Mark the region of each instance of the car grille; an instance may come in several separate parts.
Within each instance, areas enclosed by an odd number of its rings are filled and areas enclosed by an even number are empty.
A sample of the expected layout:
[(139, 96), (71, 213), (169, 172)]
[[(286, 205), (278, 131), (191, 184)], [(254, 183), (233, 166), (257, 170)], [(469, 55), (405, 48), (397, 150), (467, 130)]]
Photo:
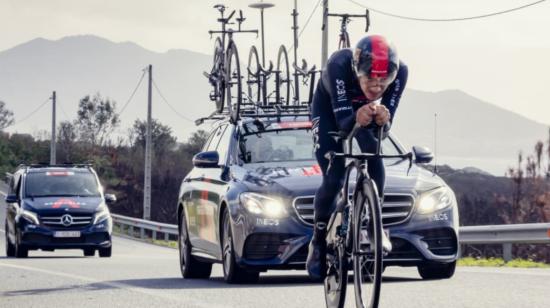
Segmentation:
[[(384, 226), (396, 225), (402, 223), (408, 219), (414, 207), (414, 196), (407, 194), (386, 194), (384, 197), (384, 202), (382, 212), (382, 217)], [(313, 204), (314, 196), (307, 196), (303, 197), (298, 197), (294, 199), (293, 205), (299, 218), (305, 223), (309, 225), (313, 225), (314, 217), (314, 206)]]
[[(92, 221), (93, 215), (87, 214), (77, 214), (73, 213), (71, 214), (40, 216), (40, 220), (43, 225), (57, 229), (76, 229), (84, 227), (90, 225)], [(66, 227), (62, 222), (62, 217), (65, 215), (70, 215), (72, 219), (72, 223)]]

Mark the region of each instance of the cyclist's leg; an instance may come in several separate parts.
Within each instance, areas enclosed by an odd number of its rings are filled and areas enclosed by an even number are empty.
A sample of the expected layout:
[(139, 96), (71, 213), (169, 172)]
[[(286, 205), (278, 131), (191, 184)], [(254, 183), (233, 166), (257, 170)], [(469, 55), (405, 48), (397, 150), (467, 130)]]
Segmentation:
[(345, 171), (344, 161), (341, 159), (334, 160), (329, 169), (329, 161), (323, 156), (329, 151), (342, 151), (342, 147), (341, 143), (335, 141), (332, 137), (328, 135), (328, 132), (337, 130), (328, 119), (323, 119), (322, 113), (319, 117), (315, 117), (316, 113), (314, 111), (313, 125), (313, 129), (316, 157), (323, 174), (322, 184), (317, 191), (314, 201), (314, 233), (310, 243), (306, 265), (309, 275), (314, 279), (318, 280), (323, 279), (326, 272), (325, 268), (326, 264), (326, 231), (327, 223), (335, 207), (335, 199), (342, 185)]

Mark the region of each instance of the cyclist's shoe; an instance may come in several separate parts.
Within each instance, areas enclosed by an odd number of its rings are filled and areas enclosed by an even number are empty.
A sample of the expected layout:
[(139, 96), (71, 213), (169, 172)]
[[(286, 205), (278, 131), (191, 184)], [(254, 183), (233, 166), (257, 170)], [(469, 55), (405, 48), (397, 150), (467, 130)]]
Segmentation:
[(306, 264), (306, 268), (310, 277), (311, 278), (316, 281), (320, 281), (324, 279), (326, 274), (326, 229), (327, 225), (323, 222), (319, 222), (315, 224), (313, 237), (309, 245), (308, 254)]

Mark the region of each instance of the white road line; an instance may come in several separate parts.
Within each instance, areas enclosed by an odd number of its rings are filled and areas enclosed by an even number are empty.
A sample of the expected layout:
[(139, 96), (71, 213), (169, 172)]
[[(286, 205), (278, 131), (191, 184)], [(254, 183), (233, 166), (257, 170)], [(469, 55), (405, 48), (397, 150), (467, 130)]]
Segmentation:
[(179, 304), (187, 304), (192, 307), (224, 307), (222, 306), (216, 306), (195, 301), (185, 296), (173, 296), (165, 294), (160, 294), (150, 290), (143, 288), (131, 286), (123, 283), (102, 281), (88, 277), (66, 273), (57, 272), (33, 267), (10, 264), (0, 262), (0, 267), (6, 267), (29, 271), (35, 272), (67, 278), (77, 280), (108, 286), (114, 288), (126, 290), (172, 301), (176, 302)]

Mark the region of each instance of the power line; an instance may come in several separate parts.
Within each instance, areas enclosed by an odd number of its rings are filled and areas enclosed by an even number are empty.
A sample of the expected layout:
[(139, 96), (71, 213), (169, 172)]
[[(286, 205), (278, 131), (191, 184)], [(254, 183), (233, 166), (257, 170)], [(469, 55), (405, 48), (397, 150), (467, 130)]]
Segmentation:
[(139, 87), (146, 73), (146, 70), (144, 69), (142, 74), (135, 88), (130, 96), (124, 105), (119, 113), (119, 117), (122, 114), (133, 98)]
[(194, 121), (185, 116), (180, 113), (169, 103), (160, 90), (156, 83), (154, 79), (153, 80), (153, 85), (159, 95), (168, 107), (173, 111), (180, 117), (183, 119), (188, 121), (194, 123)]
[(374, 12), (384, 15), (396, 18), (415, 21), (434, 22), (449, 22), (471, 20), (476, 19), (480, 19), (494, 16), (508, 13), (519, 10), (545, 2), (547, 0), (541, 0), (523, 5), (518, 7), (513, 8), (486, 14), (465, 17), (453, 18), (438, 18), (434, 19), (428, 18), (422, 18), (406, 16), (395, 14), (372, 8), (354, 0), (347, 0), (350, 2)]
[(25, 116), (20, 120), (15, 122), (12, 124), (1, 128), (2, 130), (10, 127), (15, 126), (23, 122), (31, 117), (42, 108), (45, 104), (49, 102), (51, 98), (48, 98), (35, 109), (31, 112)]

